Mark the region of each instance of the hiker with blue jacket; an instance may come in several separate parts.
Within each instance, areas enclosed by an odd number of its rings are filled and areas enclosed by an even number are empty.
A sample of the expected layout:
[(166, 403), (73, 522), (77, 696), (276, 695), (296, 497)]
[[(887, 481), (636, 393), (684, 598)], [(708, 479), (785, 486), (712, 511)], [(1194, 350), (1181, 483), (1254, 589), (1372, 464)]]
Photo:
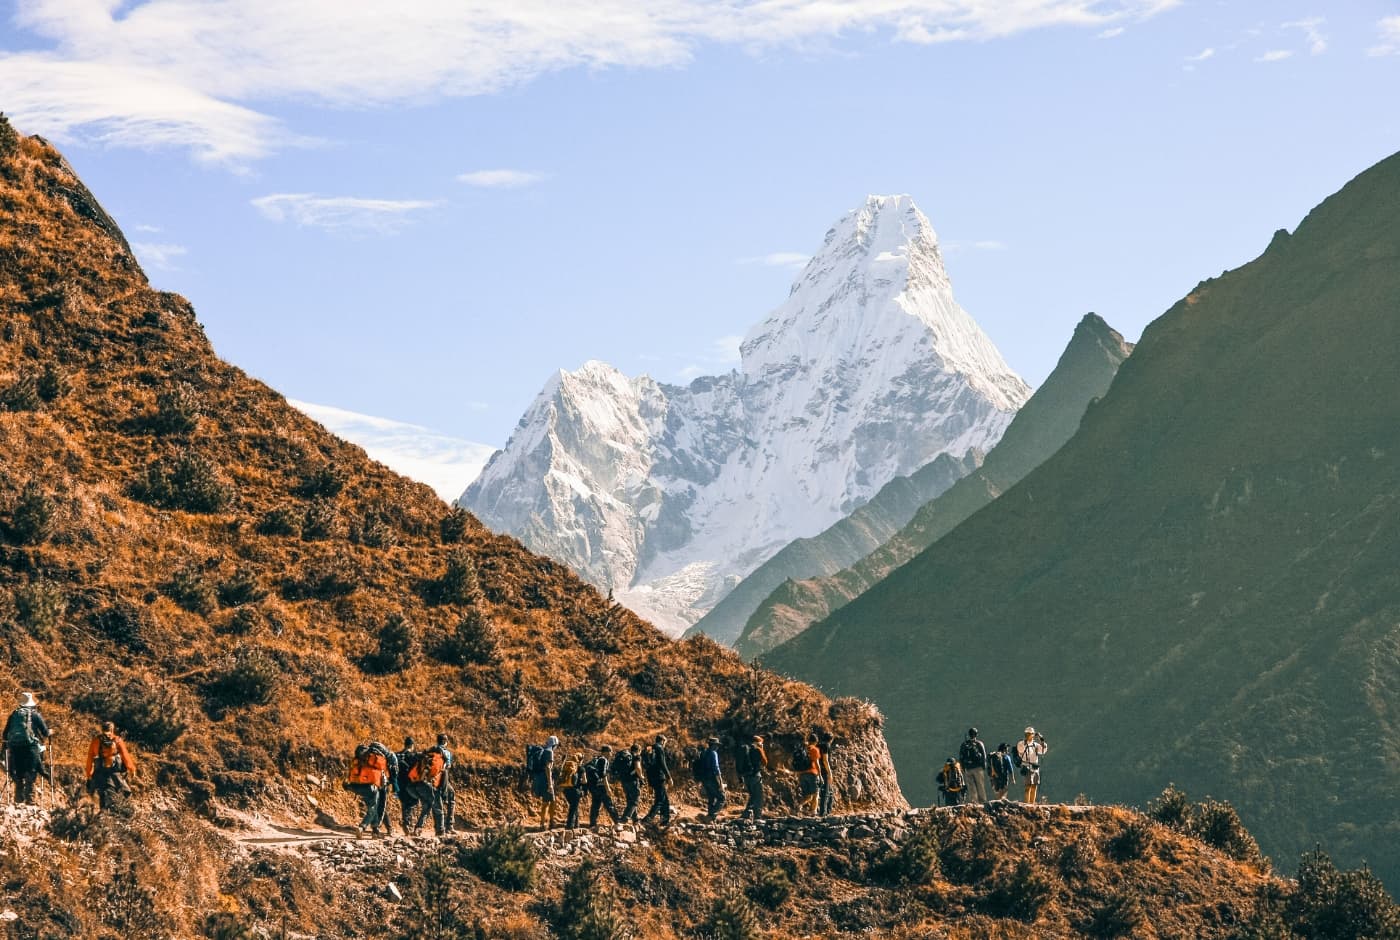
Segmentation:
[(718, 737), (709, 737), (708, 746), (698, 757), (696, 764), (696, 776), (701, 785), (707, 803), (707, 813), (701, 818), (707, 821), (714, 821), (726, 804), (725, 789), (721, 774), (719, 750), (721, 741)]
[(32, 693), (25, 692), (20, 695), (19, 705), (9, 716), (4, 731), (5, 765), (15, 788), (14, 799), (16, 803), (33, 804), (35, 784), (43, 766), (43, 753), (52, 734), (37, 707), (37, 703)]
[(556, 809), (555, 802), (554, 753), (560, 742), (558, 736), (550, 735), (544, 745), (531, 745), (527, 747), (526, 760), (526, 770), (529, 776), (532, 795), (539, 801), (539, 827), (542, 832), (554, 828)]

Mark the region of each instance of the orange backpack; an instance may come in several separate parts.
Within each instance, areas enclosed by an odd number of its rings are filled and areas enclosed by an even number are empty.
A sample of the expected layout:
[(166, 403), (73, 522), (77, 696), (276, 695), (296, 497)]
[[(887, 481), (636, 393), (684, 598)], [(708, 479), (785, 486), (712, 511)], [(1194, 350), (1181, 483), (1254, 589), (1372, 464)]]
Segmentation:
[(351, 762), (346, 783), (351, 784), (365, 784), (382, 787), (387, 781), (387, 772), (388, 766), (386, 758), (381, 754), (361, 744), (357, 749)]
[(444, 765), (444, 757), (441, 751), (434, 748), (421, 753), (418, 760), (409, 771), (408, 778), (412, 783), (425, 783), (435, 788), (439, 785)]

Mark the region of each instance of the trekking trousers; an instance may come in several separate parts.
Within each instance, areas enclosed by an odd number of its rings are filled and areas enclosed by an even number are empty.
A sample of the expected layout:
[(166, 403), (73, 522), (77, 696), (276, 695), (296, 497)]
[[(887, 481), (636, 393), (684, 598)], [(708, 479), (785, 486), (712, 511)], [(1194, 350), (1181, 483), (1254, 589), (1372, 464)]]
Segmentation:
[(571, 830), (577, 827), (579, 820), (579, 810), (582, 794), (578, 787), (561, 788), (568, 805), (567, 819), (565, 824), (566, 828)]
[(761, 773), (745, 774), (743, 781), (749, 797), (740, 818), (752, 817), (756, 820), (760, 818), (765, 804)]
[(589, 789), (591, 799), (590, 806), (590, 827), (596, 826), (600, 810), (605, 808), (614, 825), (620, 821), (607, 787), (605, 783), (594, 784)]
[(653, 803), (643, 818), (642, 822), (648, 822), (659, 814), (661, 818), (662, 825), (668, 825), (670, 820), (672, 811), (666, 782), (662, 780), (654, 780), (649, 782), (653, 792)]
[(8, 749), (8, 770), (15, 787), (14, 800), (16, 804), (33, 804), (35, 784), (42, 768), (42, 758), (38, 746), (10, 745)]
[(541, 829), (552, 829), (555, 824), (556, 800), (553, 792), (540, 797), (539, 814), (539, 825)]
[(716, 777), (705, 777), (701, 782), (707, 805), (707, 815), (713, 818), (723, 809), (727, 801), (721, 781)]
[(988, 793), (986, 772), (985, 768), (975, 767), (966, 769), (965, 775), (966, 781), (966, 795), (969, 802), (975, 801), (984, 803), (988, 802)]
[(388, 811), (388, 802), (391, 786), (386, 786), (379, 789), (377, 800), (377, 818), (374, 825), (377, 826), (382, 823), (387, 834), (391, 831), (391, 823)]
[[(359, 797), (364, 807), (364, 812), (359, 825), (360, 830), (367, 830), (377, 826), (379, 817), (379, 801), (381, 788), (373, 784), (361, 783), (348, 784), (347, 789)], [(94, 773), (94, 781), (99, 773)]]
[(625, 799), (624, 809), (621, 817), (623, 821), (636, 821), (638, 817), (638, 805), (641, 793), (640, 782), (634, 779), (630, 780), (624, 779), (621, 784)]
[(818, 813), (821, 816), (826, 816), (831, 814), (834, 802), (834, 790), (828, 777), (823, 776), (819, 786)]
[(810, 773), (802, 773), (799, 778), (800, 790), (802, 797), (800, 808), (804, 815), (815, 815), (818, 809), (820, 794), (821, 779), (819, 775)]
[(455, 831), (455, 790), (450, 781), (446, 779), (446, 775), (444, 772), (444, 782), (438, 791), (444, 819), (443, 829), (447, 832)]
[(409, 788), (416, 800), (420, 805), (419, 811), (416, 821), (412, 827), (415, 833), (421, 829), (430, 811), (433, 817), (435, 833), (439, 835), (443, 834), (443, 811), (438, 790), (428, 783), (419, 782), (410, 784)]
[(405, 781), (401, 784), (397, 794), (401, 805), (401, 821), (402, 827), (406, 834), (412, 825), (413, 810), (418, 804), (418, 799), (413, 791), (411, 783)]

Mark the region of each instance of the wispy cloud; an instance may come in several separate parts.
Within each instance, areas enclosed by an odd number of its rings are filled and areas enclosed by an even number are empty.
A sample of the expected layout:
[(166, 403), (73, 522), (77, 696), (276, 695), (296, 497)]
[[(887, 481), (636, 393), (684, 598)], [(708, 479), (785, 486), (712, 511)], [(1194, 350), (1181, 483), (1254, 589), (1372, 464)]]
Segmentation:
[(1255, 58), (1254, 61), (1260, 63), (1270, 63), (1284, 60), (1289, 58), (1294, 54), (1293, 50), (1280, 50), (1270, 50)]
[(1321, 17), (1313, 17), (1281, 24), (1286, 29), (1297, 29), (1302, 31), (1308, 44), (1309, 53), (1315, 56), (1324, 53), (1328, 46), (1327, 38), (1321, 31), (1320, 27), (1326, 20)]
[(161, 227), (148, 224), (135, 224), (131, 230), (138, 233), (147, 234), (157, 234), (162, 231)]
[(456, 499), (476, 477), (496, 448), (453, 436), (417, 425), (358, 413), (335, 407), (293, 400), (289, 400), (290, 404), (320, 423), (333, 433), (363, 448), (369, 456), (401, 474), (429, 485), (444, 500)]
[(1194, 55), (1185, 57), (1188, 62), (1201, 62), (1216, 56), (1216, 49), (1212, 47), (1207, 47), (1200, 52)]
[(1400, 15), (1382, 18), (1377, 24), (1377, 28), (1380, 35), (1380, 43), (1368, 49), (1368, 54), (1372, 56), (1382, 56), (1400, 54)]
[(187, 254), (189, 249), (181, 245), (166, 243), (133, 242), (132, 247), (139, 260), (145, 265), (166, 271), (177, 270), (175, 260)]
[(297, 225), (342, 232), (392, 234), (408, 224), (412, 215), (435, 206), (436, 202), (417, 200), (391, 200), (340, 196), (328, 197), (302, 193), (269, 194), (250, 201), (265, 218), (275, 222), (291, 222)]
[(799, 0), (759, 3), (742, 0), (607, 0), (543, 7), (514, 0), (420, 0), (406, 5), (347, 4), (340, 0), (17, 0), (13, 25), (26, 32), (27, 51), (0, 52), (0, 100), (24, 131), (118, 146), (186, 148), (201, 160), (239, 166), (302, 140), (262, 109), (285, 99), (334, 108), (364, 107), (494, 93), (567, 68), (683, 67), (702, 44), (726, 44), (757, 52), (879, 32), (907, 42), (986, 41), (1050, 27), (1074, 27), (1103, 32), (1153, 16), (1180, 0), (1040, 0), (1018, 4), (985, 0)]
[(774, 252), (766, 254), (737, 259), (737, 263), (744, 265), (760, 265), (772, 267), (795, 268), (802, 268), (810, 260), (810, 256), (799, 252)]
[(480, 170), (461, 174), (457, 177), (458, 181), (478, 188), (520, 188), (532, 185), (547, 178), (545, 174), (535, 172), (510, 169), (496, 169), (492, 170)]
[(1095, 36), (1098, 39), (1110, 39), (1119, 37), (1126, 31), (1125, 27), (1119, 26), (1103, 30)]
[(702, 354), (698, 357), (698, 361), (689, 363), (677, 371), (677, 376), (685, 382), (698, 377), (726, 371), (738, 365), (741, 361), (741, 345), (744, 337), (738, 335), (726, 335), (712, 341)]

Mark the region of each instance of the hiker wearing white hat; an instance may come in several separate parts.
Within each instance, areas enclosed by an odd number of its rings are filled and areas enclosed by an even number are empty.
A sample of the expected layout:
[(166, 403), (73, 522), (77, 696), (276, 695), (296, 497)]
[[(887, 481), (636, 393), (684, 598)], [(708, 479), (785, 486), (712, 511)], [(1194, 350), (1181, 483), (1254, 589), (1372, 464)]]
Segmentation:
[(1040, 779), (1040, 760), (1048, 751), (1048, 746), (1043, 735), (1039, 734), (1032, 725), (1024, 729), (1024, 739), (1016, 744), (1015, 751), (1017, 764), (1022, 772), (1025, 788), (1025, 802), (1033, 804), (1037, 802)]
[(15, 803), (33, 803), (35, 784), (43, 766), (42, 754), (52, 733), (39, 711), (34, 695), (28, 691), (20, 695), (18, 707), (10, 714), (5, 727), (4, 742), (8, 772), (15, 784)]

